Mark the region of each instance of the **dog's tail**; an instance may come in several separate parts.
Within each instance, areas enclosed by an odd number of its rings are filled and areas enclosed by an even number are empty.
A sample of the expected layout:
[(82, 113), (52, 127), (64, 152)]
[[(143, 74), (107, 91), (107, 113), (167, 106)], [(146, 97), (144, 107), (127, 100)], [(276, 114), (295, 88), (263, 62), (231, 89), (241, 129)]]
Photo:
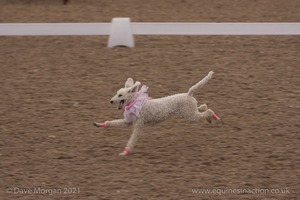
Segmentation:
[(212, 71), (210, 71), (206, 77), (205, 77), (200, 81), (196, 84), (191, 87), (188, 92), (188, 95), (191, 96), (193, 95), (194, 91), (201, 87), (208, 82), (209, 79), (211, 79), (214, 72)]

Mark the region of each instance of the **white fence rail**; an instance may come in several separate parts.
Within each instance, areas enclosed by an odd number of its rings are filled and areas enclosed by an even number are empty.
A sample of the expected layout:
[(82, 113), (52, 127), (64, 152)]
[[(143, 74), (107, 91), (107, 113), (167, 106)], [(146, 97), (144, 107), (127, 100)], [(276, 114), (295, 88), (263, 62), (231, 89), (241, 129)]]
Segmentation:
[[(134, 35), (300, 35), (300, 23), (131, 23), (132, 31)], [(47, 36), (56, 35), (109, 35), (110, 31), (111, 23), (4, 23), (0, 25), (0, 36), (28, 36), (49, 35)]]
[(139, 23), (135, 22), (131, 23), (129, 18), (114, 18), (111, 23), (4, 23), (0, 24), (0, 36), (56, 36), (60, 35), (64, 36), (69, 35), (110, 35), (109, 47), (121, 45), (130, 46), (130, 47), (134, 46), (133, 37), (132, 35), (300, 35), (300, 23)]
[(132, 29), (134, 34), (141, 35), (294, 35), (300, 35), (300, 23), (132, 23)]
[(63, 35), (61, 36), (72, 35), (109, 35), (111, 23), (4, 23), (0, 25), (0, 36), (56, 36)]

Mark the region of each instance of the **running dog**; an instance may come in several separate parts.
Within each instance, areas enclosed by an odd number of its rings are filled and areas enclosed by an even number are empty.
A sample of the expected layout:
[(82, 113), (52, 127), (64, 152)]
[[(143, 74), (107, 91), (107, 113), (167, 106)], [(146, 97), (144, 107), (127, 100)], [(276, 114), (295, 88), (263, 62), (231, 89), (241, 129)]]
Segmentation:
[(124, 109), (124, 118), (110, 121), (106, 121), (102, 123), (94, 122), (95, 127), (117, 127), (133, 125), (134, 129), (125, 149), (120, 155), (126, 155), (133, 152), (134, 147), (145, 124), (155, 124), (163, 121), (174, 115), (180, 116), (188, 121), (196, 122), (205, 119), (210, 123), (212, 119), (222, 122), (222, 121), (212, 110), (208, 108), (206, 104), (202, 104), (198, 108), (197, 101), (193, 96), (194, 92), (205, 84), (211, 79), (214, 72), (210, 71), (207, 76), (189, 89), (187, 93), (182, 93), (156, 99), (151, 99), (148, 95), (148, 86), (143, 85), (139, 91), (139, 88), (141, 84), (139, 81), (134, 82), (132, 78), (128, 78), (125, 84), (124, 88), (119, 89), (116, 94), (110, 101), (111, 104), (118, 103), (118, 109)]

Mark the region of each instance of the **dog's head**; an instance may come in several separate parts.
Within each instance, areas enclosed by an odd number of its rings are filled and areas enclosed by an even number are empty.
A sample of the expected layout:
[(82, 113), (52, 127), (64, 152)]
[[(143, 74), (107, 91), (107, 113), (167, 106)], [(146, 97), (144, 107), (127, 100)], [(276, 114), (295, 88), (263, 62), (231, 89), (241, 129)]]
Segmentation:
[(134, 98), (136, 93), (139, 89), (139, 86), (142, 84), (138, 81), (134, 82), (132, 78), (128, 78), (126, 82), (125, 83), (125, 87), (118, 90), (115, 96), (114, 95), (110, 101), (111, 104), (117, 103), (118, 105), (118, 109), (122, 109), (123, 108), (132, 102)]

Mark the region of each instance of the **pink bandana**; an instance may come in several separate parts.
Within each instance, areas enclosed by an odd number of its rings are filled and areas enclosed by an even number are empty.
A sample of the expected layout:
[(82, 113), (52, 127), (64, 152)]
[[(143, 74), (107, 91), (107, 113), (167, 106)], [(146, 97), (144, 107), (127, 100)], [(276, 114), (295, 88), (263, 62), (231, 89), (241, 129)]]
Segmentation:
[(137, 92), (133, 101), (127, 106), (125, 108), (124, 114), (125, 120), (127, 123), (131, 123), (135, 121), (139, 116), (139, 113), (141, 110), (146, 101), (149, 99), (148, 94), (148, 87), (144, 85), (143, 85), (139, 92)]

